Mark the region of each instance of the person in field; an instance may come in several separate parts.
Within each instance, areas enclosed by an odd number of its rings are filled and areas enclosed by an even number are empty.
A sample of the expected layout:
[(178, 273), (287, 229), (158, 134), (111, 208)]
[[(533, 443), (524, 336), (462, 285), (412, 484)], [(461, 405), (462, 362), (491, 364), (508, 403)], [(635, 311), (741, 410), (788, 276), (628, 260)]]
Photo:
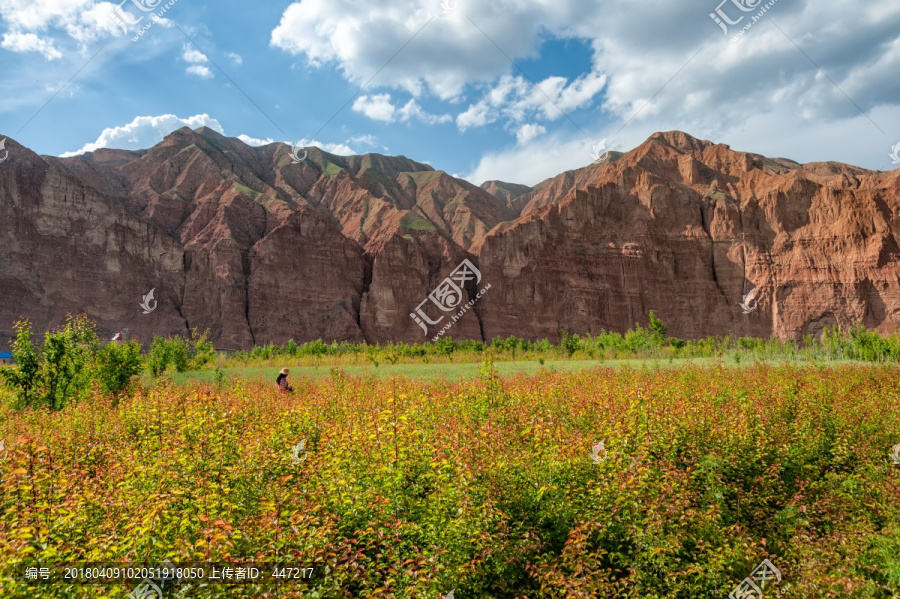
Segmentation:
[(287, 378), (290, 373), (287, 368), (283, 368), (280, 372), (279, 376), (277, 377), (276, 382), (278, 389), (283, 392), (292, 392), (293, 388), (288, 384)]

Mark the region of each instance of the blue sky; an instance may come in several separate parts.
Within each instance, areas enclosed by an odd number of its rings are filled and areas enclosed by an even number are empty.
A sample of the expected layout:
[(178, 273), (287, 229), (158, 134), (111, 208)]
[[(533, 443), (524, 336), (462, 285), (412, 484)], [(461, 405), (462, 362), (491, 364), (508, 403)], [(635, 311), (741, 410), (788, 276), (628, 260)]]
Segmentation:
[[(177, 127), (206, 125), (256, 144), (272, 141), (317, 145), (333, 152), (401, 154), (477, 183), (494, 178), (529, 184), (591, 162), (590, 150), (602, 140), (616, 151), (632, 149), (656, 131), (677, 129), (742, 150), (805, 161), (836, 160), (882, 171), (898, 167), (889, 155), (900, 139), (900, 9), (896, 0), (810, 2), (805, 0), (776, 0), (756, 23), (751, 19), (767, 6), (760, 0), (691, 0), (690, 4), (653, 1), (518, 0), (477, 3), (472, 0), (398, 0), (375, 3), (344, 0), (248, 2), (179, 0), (135, 42), (133, 30), (125, 37), (112, 17), (114, 3), (89, 0), (5, 0), (0, 7), (0, 137), (11, 137), (42, 154), (66, 155), (99, 147), (146, 148)], [(149, 9), (161, 10), (170, 0), (127, 0), (119, 9), (150, 24)], [(710, 13), (738, 22), (725, 35)], [(737, 42), (732, 38), (750, 23)]]

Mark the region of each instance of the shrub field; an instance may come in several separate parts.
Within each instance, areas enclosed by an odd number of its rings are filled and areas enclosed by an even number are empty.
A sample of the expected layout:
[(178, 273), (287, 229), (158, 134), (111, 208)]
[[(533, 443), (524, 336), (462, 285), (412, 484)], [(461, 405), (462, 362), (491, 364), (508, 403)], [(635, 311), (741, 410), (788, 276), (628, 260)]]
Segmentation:
[(142, 386), (115, 401), (99, 393), (61, 410), (1, 408), (0, 559), (5, 570), (0, 597), (127, 597), (130, 585), (43, 585), (10, 575), (23, 558), (45, 563), (276, 562), (313, 567), (311, 579), (281, 584), (169, 584), (165, 597), (318, 598), (383, 597), (436, 599), (454, 591), (454, 598), (724, 598), (765, 558), (779, 569), (783, 580), (770, 582), (765, 597), (900, 597), (900, 469), (887, 454), (900, 440), (900, 376), (889, 366), (752, 366), (645, 370), (600, 368), (576, 373), (542, 372), (534, 376), (498, 377), (487, 360), (477, 381), (452, 383), (351, 377), (338, 368), (325, 380), (294, 380), (294, 394), (280, 394), (272, 386), (237, 380), (224, 385)]

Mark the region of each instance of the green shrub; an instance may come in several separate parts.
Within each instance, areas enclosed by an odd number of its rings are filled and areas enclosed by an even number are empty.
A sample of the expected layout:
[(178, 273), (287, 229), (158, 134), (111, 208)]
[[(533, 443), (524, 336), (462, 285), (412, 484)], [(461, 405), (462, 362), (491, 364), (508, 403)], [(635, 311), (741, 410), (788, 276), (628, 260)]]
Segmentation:
[(191, 350), (191, 367), (198, 370), (203, 368), (207, 364), (211, 363), (216, 358), (215, 350), (212, 342), (208, 340), (208, 330), (198, 334), (198, 329), (192, 329), (192, 338), (194, 339)]
[(187, 343), (182, 337), (175, 337), (167, 338), (155, 337), (151, 343), (148, 361), (148, 366), (153, 377), (158, 377), (164, 374), (172, 365), (178, 373), (188, 371), (189, 361), (189, 348)]
[(664, 343), (666, 339), (667, 329), (662, 322), (652, 310), (649, 314), (650, 321), (649, 328), (651, 345), (657, 347), (661, 347)]
[(634, 353), (636, 353), (649, 347), (650, 338), (645, 329), (638, 327), (634, 330), (629, 331), (625, 336), (625, 344), (627, 348)]
[(141, 345), (133, 340), (121, 343), (110, 343), (103, 346), (98, 352), (94, 372), (102, 390), (106, 393), (117, 395), (127, 390), (130, 386), (134, 377), (141, 373), (143, 362), (141, 354)]
[(306, 351), (301, 352), (309, 355), (318, 356), (322, 356), (328, 354), (328, 346), (320, 339), (316, 340), (308, 343), (301, 347)]
[(14, 324), (16, 338), (11, 344), (12, 353), (17, 364), (15, 368), (0, 368), (0, 375), (4, 380), (6, 386), (15, 389), (19, 406), (29, 406), (36, 402), (39, 391), (39, 378), (41, 358), (39, 348), (35, 347), (32, 341), (32, 324), (27, 321), (19, 321)]
[(582, 342), (580, 336), (577, 334), (570, 334), (566, 332), (562, 332), (560, 344), (560, 347), (564, 349), (569, 357), (570, 357), (578, 350), (582, 349)]
[(441, 337), (435, 344), (435, 348), (438, 354), (442, 354), (449, 357), (457, 348), (452, 338), (448, 337)]

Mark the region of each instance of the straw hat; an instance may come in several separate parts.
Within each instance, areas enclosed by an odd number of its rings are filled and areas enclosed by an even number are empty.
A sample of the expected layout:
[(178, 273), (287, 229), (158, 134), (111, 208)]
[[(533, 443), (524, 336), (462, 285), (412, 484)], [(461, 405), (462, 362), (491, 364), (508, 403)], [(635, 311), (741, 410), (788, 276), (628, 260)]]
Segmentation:
[(287, 375), (291, 374), (290, 373), (290, 372), (287, 368), (283, 368), (280, 372), (280, 374)]

